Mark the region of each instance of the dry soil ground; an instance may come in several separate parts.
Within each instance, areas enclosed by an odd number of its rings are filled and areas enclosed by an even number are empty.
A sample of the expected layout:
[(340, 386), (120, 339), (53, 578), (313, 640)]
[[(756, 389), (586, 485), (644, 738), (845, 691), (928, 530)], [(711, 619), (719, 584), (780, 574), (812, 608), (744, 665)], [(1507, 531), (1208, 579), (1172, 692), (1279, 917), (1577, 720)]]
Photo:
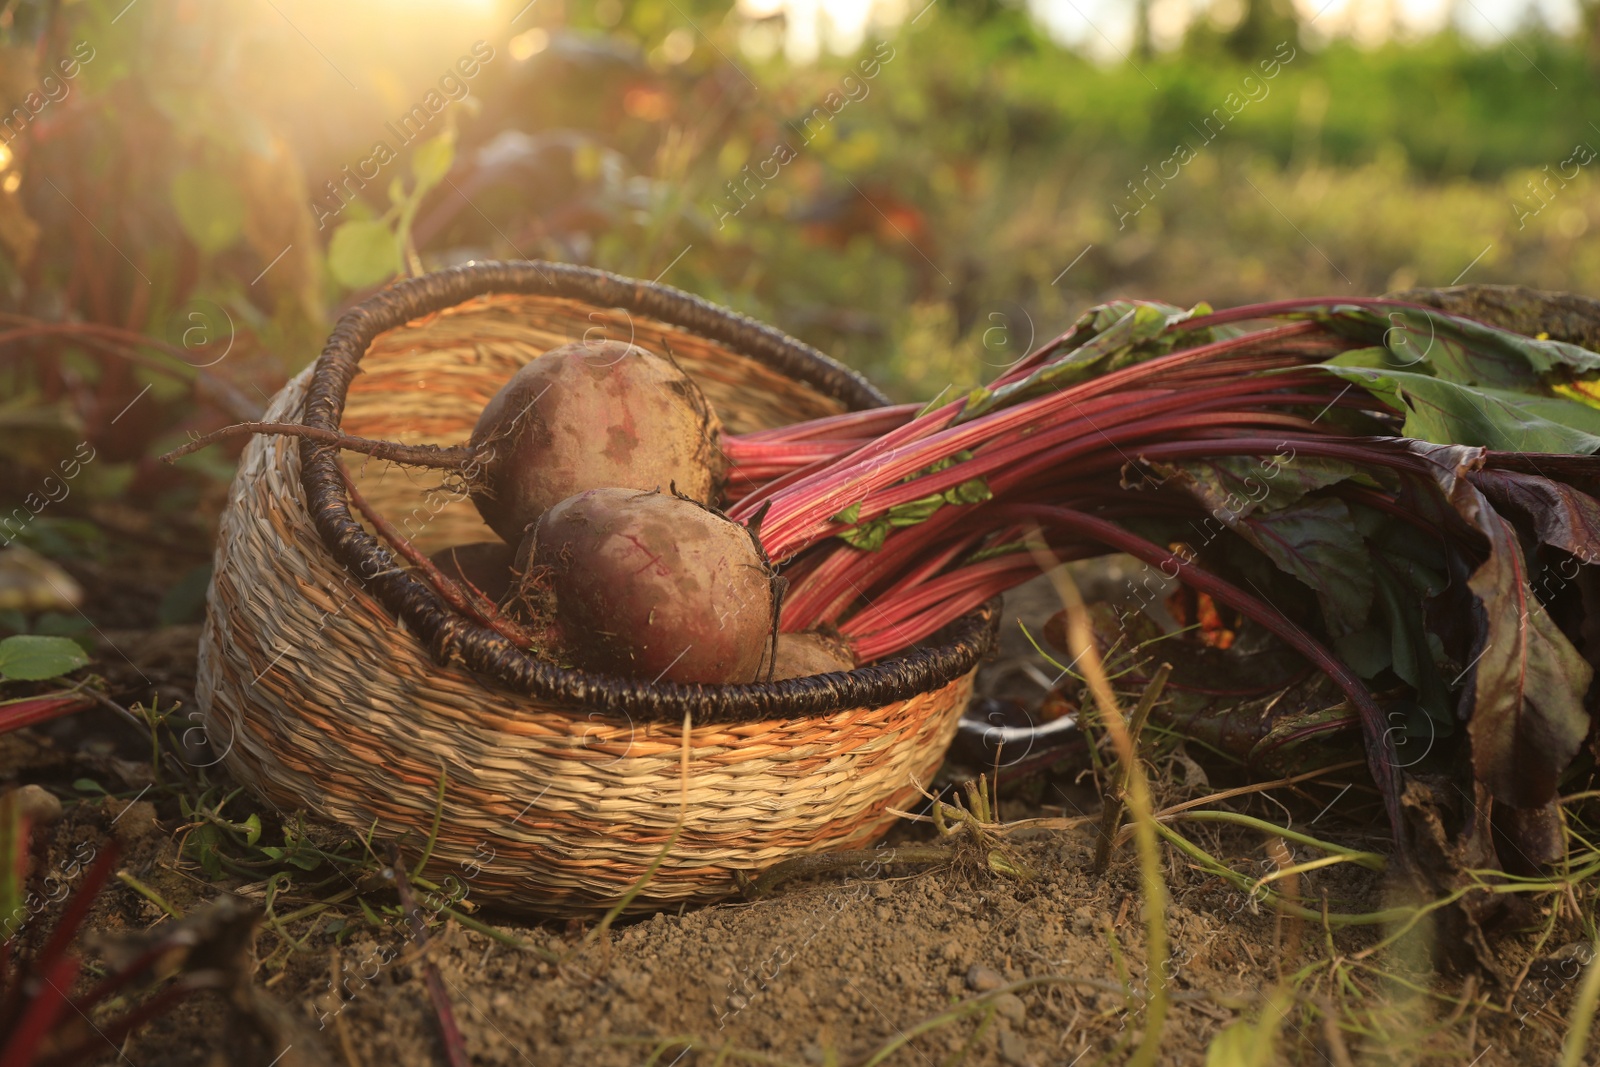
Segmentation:
[[(1120, 1064), (1145, 1033), (1146, 944), (1135, 855), (1125, 847), (1104, 874), (1092, 871), (1093, 826), (1058, 824), (1095, 807), (1081, 768), (1068, 765), (1005, 789), (1003, 819), (1056, 818), (1059, 828), (1014, 831), (1000, 839), (1020, 877), (993, 871), (970, 846), (947, 865), (859, 877), (859, 870), (787, 883), (770, 896), (619, 924), (607, 931), (480, 913), (478, 917), (524, 943), (521, 949), (451, 922), (435, 926), (424, 950), (403, 928), (369, 925), (357, 911), (334, 911), (256, 930), (241, 957), (249, 980), (232, 991), (202, 992), (96, 1061), (140, 1066), (341, 1064), (392, 1067), (444, 1062), (422, 962), (436, 965), (475, 1064), (853, 1063), (940, 1064)], [(1286, 922), (1170, 848), (1163, 855), (1172, 956), (1164, 968), (1173, 996), (1158, 1063), (1203, 1064), (1219, 1032), (1238, 1021), (1275, 1020), (1278, 1050), (1256, 1063), (1553, 1064), (1557, 1060), (1585, 933), (1567, 914), (1540, 943), (1530, 931), (1543, 920), (1535, 907), (1493, 942), (1512, 974), (1526, 974), (1519, 993), (1473, 973), (1435, 970), (1426, 922), (1391, 949), (1363, 956), (1387, 930)], [(127, 800), (151, 781), (148, 741), (111, 710), (93, 710), (46, 728), (0, 738), (0, 784), (38, 783), (68, 799), (63, 816), (42, 832), (37, 871), (113, 837), (124, 848), (119, 867), (183, 914), (233, 888), (260, 899), (244, 878), (210, 880), (180, 848), (188, 821), (165, 786)], [(91, 617), (122, 620), (106, 632), (139, 671), (108, 651), (100, 659), (117, 699), (193, 700), (194, 628), (148, 629), (140, 582), (159, 580), (154, 570), (135, 576), (81, 575), (102, 602), (85, 607)], [(92, 913), (86, 955), (103, 960), (112, 938), (172, 921), (150, 897), (113, 880)], [(1300, 893), (1348, 913), (1389, 904), (1381, 876), (1346, 864), (1304, 875)], [(1194, 837), (1241, 873), (1275, 869), (1261, 834), (1194, 830)], [(1306, 822), (1341, 790), (1339, 778), (1280, 792), (1285, 808), (1252, 800), (1257, 815)], [(1346, 798), (1316, 828), (1349, 843), (1383, 850), (1382, 829)], [(1158, 800), (1167, 804), (1205, 791), (1176, 761), (1158, 765)], [(47, 909), (22, 931), (21, 945), (37, 949), (60, 908)], [(120, 797), (94, 797), (71, 785), (88, 776)], [(929, 841), (934, 830), (913, 824), (891, 839)]]

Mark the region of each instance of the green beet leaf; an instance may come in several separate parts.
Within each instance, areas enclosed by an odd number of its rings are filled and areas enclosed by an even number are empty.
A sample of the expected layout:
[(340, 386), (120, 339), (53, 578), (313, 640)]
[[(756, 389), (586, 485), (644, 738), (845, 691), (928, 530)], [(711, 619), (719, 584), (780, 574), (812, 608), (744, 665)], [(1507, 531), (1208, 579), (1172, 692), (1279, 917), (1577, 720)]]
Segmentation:
[[(982, 397), (974, 393), (954, 422), (963, 423), (991, 411), (1104, 374), (1130, 364), (1166, 353), (1181, 339), (1178, 333), (1170, 328), (1211, 309), (1203, 305), (1190, 312), (1172, 305), (1142, 301), (1124, 301), (1105, 306), (1108, 315), (1118, 313), (1112, 325), (1101, 327), (1101, 309), (1096, 309), (1088, 327), (1080, 331), (1083, 317), (1062, 342), (1064, 352), (1044, 363), (1027, 377), (994, 390), (984, 390)], [(1093, 334), (1074, 347), (1067, 347), (1093, 329)], [(1161, 337), (1163, 344), (1147, 344)]]
[(1368, 549), (1344, 501), (1330, 496), (1305, 500), (1287, 508), (1258, 512), (1233, 524), (1235, 530), (1280, 569), (1314, 591), (1331, 634), (1338, 636), (1355, 632), (1366, 623), (1375, 593)]
[(333, 234), (329, 249), (329, 267), (336, 280), (348, 288), (360, 289), (385, 281), (397, 273), (401, 268), (399, 240), (387, 224), (376, 220), (352, 220), (340, 224)]
[(942, 495), (943, 502), (954, 505), (965, 505), (979, 503), (993, 498), (993, 494), (984, 478), (973, 478), (963, 482), (945, 491)]
[(1403, 436), (1441, 444), (1475, 445), (1503, 451), (1593, 454), (1600, 450), (1600, 409), (1554, 396), (1535, 396), (1498, 389), (1470, 387), (1423, 374), (1342, 363), (1363, 353), (1348, 353), (1323, 365), (1329, 372), (1368, 389), (1404, 413)]
[(866, 551), (875, 551), (882, 547), (890, 531), (890, 521), (881, 517), (840, 532), (837, 536), (854, 547)]
[(886, 517), (890, 526), (901, 527), (916, 525), (927, 520), (945, 503), (944, 494), (936, 493), (919, 499), (892, 506), (888, 509)]
[(455, 139), (453, 131), (446, 131), (424, 142), (415, 149), (411, 161), (412, 172), (417, 182), (418, 191), (425, 191), (438, 185), (450, 171), (455, 155)]
[(63, 676), (86, 665), (89, 661), (88, 656), (76, 642), (62, 637), (31, 635), (16, 635), (0, 641), (0, 679), (12, 681), (39, 681)]
[[(1273, 456), (1226, 456), (1172, 463), (1143, 461), (1139, 466), (1162, 485), (1172, 481), (1175, 488), (1182, 488), (1212, 512), (1244, 517), (1259, 509), (1271, 510), (1293, 504), (1310, 492), (1350, 479), (1373, 485), (1370, 476), (1352, 464), (1340, 460), (1317, 457), (1299, 457), (1289, 451)], [(1124, 470), (1122, 487), (1131, 489), (1145, 483)]]
[(1553, 340), (1531, 338), (1469, 319), (1423, 309), (1397, 309), (1387, 313), (1391, 328), (1385, 331), (1384, 343), (1401, 360), (1425, 360), (1439, 377), (1465, 385), (1544, 392), (1543, 386), (1575, 376), (1591, 376), (1600, 370), (1600, 355), (1574, 344)]

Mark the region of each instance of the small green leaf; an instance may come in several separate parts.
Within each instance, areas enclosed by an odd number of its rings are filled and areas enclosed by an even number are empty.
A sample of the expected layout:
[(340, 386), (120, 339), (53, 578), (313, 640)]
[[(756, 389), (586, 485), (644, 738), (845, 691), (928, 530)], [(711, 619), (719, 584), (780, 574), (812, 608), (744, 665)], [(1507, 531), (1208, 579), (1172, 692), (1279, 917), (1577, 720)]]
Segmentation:
[(270, 859), (277, 861), (281, 861), (285, 854), (282, 848), (275, 846), (261, 846), (260, 851)]
[(865, 551), (875, 551), (881, 547), (886, 539), (890, 530), (889, 520), (880, 517), (860, 526), (853, 527), (837, 534), (840, 538), (852, 546)]
[(109, 796), (109, 792), (95, 780), (87, 778), (80, 778), (72, 781), (72, 787), (79, 792), (92, 793)]
[(343, 223), (335, 230), (329, 249), (329, 266), (336, 280), (347, 288), (360, 289), (389, 279), (401, 270), (400, 244), (386, 223), (374, 220), (355, 220)]
[(175, 174), (170, 187), (170, 195), (180, 224), (185, 234), (204, 253), (213, 254), (224, 250), (233, 244), (242, 232), (246, 211), (243, 199), (234, 183), (213, 172), (191, 169)]
[[(980, 385), (971, 389), (965, 398), (964, 411), (972, 411), (984, 409), (994, 395), (988, 388)], [(918, 414), (925, 414), (934, 409), (932, 402)]]
[(970, 460), (973, 456), (973, 452), (964, 449), (952, 455), (939, 459), (927, 467), (901, 479), (901, 483), (908, 483), (926, 475), (939, 472), (950, 468), (958, 463)]
[(219, 828), (209, 823), (197, 828), (188, 838), (188, 848), (194, 855), (206, 875), (214, 879), (222, 876), (223, 868), (219, 850), (222, 834)]
[[(944, 391), (940, 393), (926, 403), (917, 413), (918, 418), (949, 403), (943, 399)], [(967, 403), (973, 403), (979, 395), (988, 396), (987, 391), (983, 386), (978, 386), (968, 393)]]
[(32, 635), (16, 635), (0, 641), (0, 680), (37, 681), (59, 677), (85, 666), (90, 660), (79, 645), (67, 638)]
[(927, 520), (946, 502), (943, 494), (936, 493), (925, 497), (893, 506), (888, 511), (886, 517), (889, 525), (896, 527), (904, 527), (918, 524)]
[(833, 517), (833, 521), (849, 525), (853, 525), (858, 522), (861, 508), (861, 502), (857, 501), (838, 513)]
[(1026, 551), (1048, 551), (1048, 546), (1041, 542), (1014, 541), (989, 546), (974, 552), (966, 558), (965, 563), (970, 564), (1000, 556), (1014, 554)]
[(1149, 304), (1141, 304), (1134, 309), (1132, 321), (1136, 334), (1146, 335), (1166, 324), (1167, 314), (1162, 308)]
[(454, 131), (446, 131), (418, 146), (412, 155), (411, 168), (417, 183), (412, 195), (418, 197), (441, 182), (449, 172), (454, 160)]
[(990, 499), (994, 496), (985, 479), (980, 477), (967, 480), (945, 491), (943, 498), (946, 502), (955, 505), (976, 504)]
[(1142, 301), (1119, 301), (1106, 305), (1104, 318), (1098, 312), (1087, 324), (1083, 317), (1053, 354), (1024, 378), (982, 393), (973, 392), (955, 423), (965, 423), (988, 412), (1082, 381), (1125, 365), (1155, 357), (1178, 341), (1179, 333), (1170, 329), (1190, 318), (1190, 313), (1175, 306)]
[(252, 813), (243, 824), (246, 831), (246, 845), (254, 846), (260, 838), (262, 830), (260, 817), (258, 813)]
[(357, 902), (364, 916), (371, 925), (379, 927), (385, 926), (386, 924), (366, 901), (363, 897), (357, 897)]
[[(1427, 631), (1424, 598), (1442, 592), (1445, 587), (1444, 576), (1385, 551), (1373, 569), (1379, 608), (1377, 618), (1385, 621), (1390, 645), (1389, 660), (1396, 675), (1414, 689), (1417, 702), (1438, 725), (1437, 734), (1443, 736), (1453, 732), (1453, 702), (1445, 678), (1438, 665), (1443, 656), (1438, 637)], [(1375, 625), (1374, 630), (1381, 633), (1384, 627)]]

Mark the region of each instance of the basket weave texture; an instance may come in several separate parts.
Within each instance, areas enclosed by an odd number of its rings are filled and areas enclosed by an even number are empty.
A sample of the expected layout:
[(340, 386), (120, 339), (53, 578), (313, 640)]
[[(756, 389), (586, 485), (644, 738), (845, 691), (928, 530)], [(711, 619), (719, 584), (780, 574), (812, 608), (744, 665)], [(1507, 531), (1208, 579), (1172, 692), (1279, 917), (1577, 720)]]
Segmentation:
[[(717, 899), (734, 892), (733, 870), (756, 871), (795, 854), (861, 846), (879, 837), (938, 767), (971, 691), (972, 666), (993, 635), (989, 612), (964, 632), (960, 672), (934, 686), (876, 705), (738, 721), (709, 722), (691, 713), (686, 772), (682, 723), (658, 714), (529, 696), (452, 660), (442, 665), (374, 592), (331, 555), (306, 506), (299, 445), (286, 437), (257, 437), (244, 450), (221, 523), (200, 662), (198, 697), (209, 740), (237, 780), (277, 806), (422, 845), (440, 819), (429, 871), (438, 880), (452, 875), (472, 900), (547, 914), (590, 914), (607, 908), (644, 876), (682, 819), (681, 835), (628, 909), (637, 912)], [(463, 443), (487, 399), (526, 361), (555, 345), (602, 335), (671, 353), (707, 394), (732, 433), (843, 411), (846, 402), (691, 330), (624, 310), (560, 296), (496, 292), (463, 300), (381, 333), (366, 350), (346, 398), (341, 427), (350, 434), (409, 442)], [(468, 499), (431, 472), (408, 470), (346, 454), (344, 459), (365, 498), (424, 551), (493, 537)], [(313, 367), (274, 396), (267, 419), (294, 422), (302, 416)]]

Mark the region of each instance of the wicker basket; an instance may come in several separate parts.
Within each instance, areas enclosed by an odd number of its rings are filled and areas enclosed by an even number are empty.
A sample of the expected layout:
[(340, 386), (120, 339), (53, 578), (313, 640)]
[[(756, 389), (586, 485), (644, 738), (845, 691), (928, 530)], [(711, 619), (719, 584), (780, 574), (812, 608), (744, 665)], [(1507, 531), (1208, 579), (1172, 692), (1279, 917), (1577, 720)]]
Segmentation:
[[(723, 898), (735, 889), (732, 871), (755, 871), (797, 853), (857, 847), (876, 839), (938, 766), (970, 692), (973, 669), (994, 636), (994, 608), (972, 614), (925, 646), (847, 674), (743, 686), (652, 685), (550, 667), (450, 609), (353, 518), (332, 450), (279, 438), (253, 438), (243, 453), (221, 525), (201, 651), (198, 696), (207, 731), (236, 778), (275, 805), (420, 844), (440, 817), (431, 871), (461, 881), (472, 899), (548, 914), (581, 914), (606, 909), (645, 874), (687, 809), (679, 839), (629, 908), (640, 911)], [(602, 335), (670, 353), (700, 383), (732, 433), (883, 403), (867, 382), (791, 338), (677, 291), (556, 264), (469, 265), (396, 285), (344, 315), (321, 358), (274, 397), (267, 416), (404, 442), (461, 443), (490, 395), (525, 361), (559, 343)], [(344, 456), (364, 496), (424, 550), (492, 537), (468, 499), (439, 487), (438, 475)], [(683, 774), (685, 713), (692, 720)]]

